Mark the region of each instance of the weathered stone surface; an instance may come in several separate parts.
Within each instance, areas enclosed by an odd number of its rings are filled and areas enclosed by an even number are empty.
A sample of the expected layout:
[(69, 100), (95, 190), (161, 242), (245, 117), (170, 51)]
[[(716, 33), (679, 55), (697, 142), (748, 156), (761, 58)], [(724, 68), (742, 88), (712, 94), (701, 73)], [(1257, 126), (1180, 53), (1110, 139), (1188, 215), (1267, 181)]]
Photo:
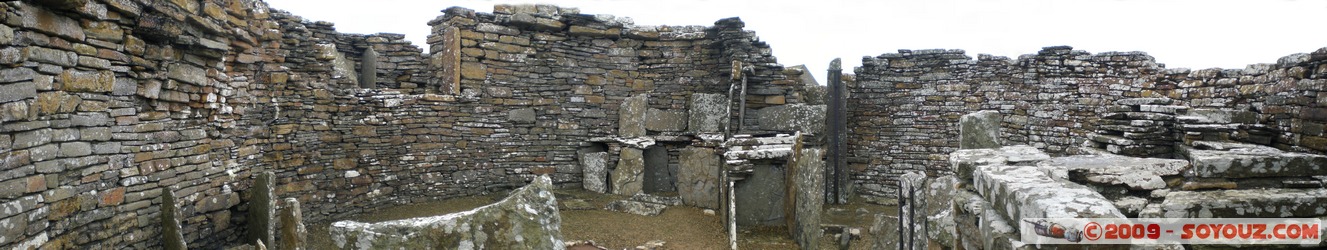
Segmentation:
[(722, 126), (726, 122), (728, 102), (726, 97), (720, 94), (709, 94), (695, 93), (690, 95), (688, 102), (688, 121), (687, 130), (694, 133), (704, 133), (721, 132)]
[(286, 207), (282, 211), (280, 217), (281, 222), (280, 235), (281, 240), (275, 249), (286, 250), (301, 250), (306, 249), (307, 241), (306, 239), (307, 231), (303, 223), (303, 216), (300, 208), (300, 204), (298, 200), (294, 198), (287, 198), (283, 201)]
[(747, 178), (737, 182), (734, 188), (736, 206), (742, 210), (736, 214), (736, 221), (739, 226), (786, 226), (784, 209), (787, 189), (785, 181), (786, 175), (786, 166), (778, 165), (763, 165), (754, 167), (754, 172)]
[(1087, 187), (1065, 181), (1056, 181), (1033, 166), (986, 165), (977, 167), (974, 177), (974, 189), (995, 207), (1000, 209), (1003, 215), (1007, 216), (1010, 221), (1020, 221), (1024, 218), (1124, 218), (1123, 214), (1108, 200), (1099, 193)]
[(956, 239), (956, 228), (957, 226), (953, 217), (953, 202), (958, 182), (957, 177), (952, 175), (945, 175), (925, 180), (923, 193), (927, 196), (925, 199), (925, 212), (927, 227), (926, 238), (930, 240), (930, 244), (938, 244), (945, 248), (954, 248)]
[(629, 200), (642, 202), (669, 206), (673, 206), (682, 205), (682, 201), (680, 197), (670, 196), (661, 196), (650, 194), (644, 193), (640, 193), (642, 194), (637, 194), (630, 197)]
[(999, 111), (989, 110), (985, 110), (964, 115), (960, 118), (959, 127), (959, 149), (999, 148), (1002, 144), (1000, 134), (1000, 129), (1002, 120)]
[(645, 216), (655, 216), (663, 212), (667, 207), (666, 205), (632, 200), (619, 200), (607, 204), (605, 209), (609, 210)]
[(874, 222), (869, 229), (873, 236), (873, 240), (869, 248), (872, 249), (900, 249), (900, 239), (899, 233), (900, 227), (899, 222), (899, 218), (895, 216), (883, 214), (877, 214), (874, 218)]
[(1058, 157), (1036, 163), (1050, 177), (1057, 180), (1069, 180), (1081, 183), (1085, 182), (1106, 185), (1123, 185), (1132, 190), (1153, 190), (1166, 188), (1167, 184), (1162, 177), (1167, 176), (1177, 176), (1189, 168), (1189, 162), (1182, 160), (1151, 158), (1142, 158), (1112, 155), (1078, 155), (1074, 156)]
[(645, 117), (648, 103), (648, 94), (639, 94), (625, 99), (622, 103), (619, 112), (618, 135), (622, 137), (637, 137), (646, 135)]
[(512, 24), (526, 26), (538, 30), (560, 30), (565, 27), (565, 24), (557, 20), (546, 18), (538, 17), (525, 13), (519, 13), (511, 16), (510, 21)]
[(645, 120), (645, 126), (648, 131), (678, 132), (686, 130), (688, 120), (686, 111), (670, 111), (650, 108), (646, 113)]
[(1327, 157), (1312, 154), (1285, 152), (1275, 148), (1250, 144), (1203, 142), (1195, 142), (1195, 148), (1185, 147), (1180, 147), (1180, 154), (1189, 159), (1193, 166), (1191, 173), (1197, 177), (1251, 178), (1262, 177), (1281, 177), (1327, 175)]
[(583, 153), (580, 161), (583, 173), (583, 188), (590, 191), (601, 193), (605, 193), (609, 190), (607, 184), (608, 176), (607, 162), (608, 158), (608, 152)]
[(332, 224), (331, 232), (333, 241), (342, 249), (547, 249), (565, 249), (560, 229), (561, 219), (552, 189), (552, 181), (546, 176), (535, 177), (531, 184), (515, 191), (502, 201), (467, 211), (437, 216), (373, 223), (365, 223), (350, 221), (340, 221)]
[(928, 249), (929, 241), (927, 237), (928, 232), (930, 231), (927, 215), (928, 197), (926, 187), (927, 176), (924, 172), (918, 171), (908, 171), (899, 177), (899, 187), (900, 191), (899, 196), (899, 214), (901, 228), (900, 239), (904, 249)]
[(642, 192), (651, 193), (671, 193), (677, 191), (677, 170), (675, 165), (670, 166), (668, 148), (661, 146), (657, 146), (648, 148), (644, 150), (644, 172), (642, 186)]
[(825, 130), (825, 115), (826, 105), (789, 104), (770, 107), (759, 110), (759, 115), (760, 119), (759, 124), (761, 129), (787, 132), (800, 131), (806, 133), (819, 134), (823, 134)]
[(819, 241), (821, 234), (821, 221), (825, 200), (825, 163), (822, 159), (824, 153), (821, 149), (811, 148), (805, 148), (789, 162), (789, 182), (793, 206), (792, 217), (793, 222), (789, 226), (794, 240), (804, 249), (814, 249), (819, 247)]
[(17, 83), (0, 83), (0, 103), (16, 101), (25, 99), (34, 98), (37, 96), (35, 84), (32, 82), (19, 82)]
[(247, 225), (247, 237), (248, 241), (255, 242), (260, 241), (267, 245), (275, 246), (275, 224), (277, 220), (276, 215), (275, 179), (275, 175), (271, 172), (260, 172), (255, 175), (254, 183), (250, 195)]
[(1022, 145), (1015, 146), (1006, 146), (995, 149), (967, 149), (955, 151), (949, 155), (950, 166), (960, 181), (968, 181), (972, 179), (973, 173), (977, 166), (988, 165), (1031, 165), (1043, 160), (1050, 159), (1049, 155), (1033, 147)]
[(109, 71), (85, 71), (70, 69), (63, 72), (60, 76), (62, 84), (61, 90), (83, 92), (108, 92), (112, 89), (115, 79), (114, 75)]
[(362, 88), (372, 88), (377, 86), (378, 76), (377, 78), (378, 70), (378, 52), (376, 51), (370, 45), (363, 53), (360, 64), (359, 85)]
[(1320, 204), (1327, 204), (1327, 189), (1317, 188), (1313, 189), (1257, 189), (1235, 190), (1197, 191), (1173, 191), (1168, 193), (1160, 206), (1161, 217), (1168, 218), (1296, 218), (1319, 217), (1327, 213), (1327, 209)]
[[(208, 84), (206, 70), (197, 66), (185, 63), (176, 63), (168, 65), (167, 75), (169, 78), (193, 84), (204, 85)], [(109, 90), (109, 85), (107, 89)]]
[(680, 150), (679, 158), (678, 193), (684, 204), (700, 207), (714, 209), (719, 208), (719, 178), (721, 166), (719, 157), (714, 149), (701, 147), (688, 147)]
[(634, 148), (623, 148), (619, 156), (619, 160), (611, 175), (612, 183), (612, 193), (622, 195), (633, 195), (642, 192), (644, 179), (644, 161), (643, 150)]
[(515, 109), (508, 112), (508, 120), (518, 123), (534, 123), (536, 120), (536, 116), (534, 108), (524, 108), (522, 109)]
[(159, 218), (161, 227), (162, 243), (163, 249), (170, 250), (187, 250), (188, 248), (182, 234), (182, 230), (179, 219), (179, 214), (175, 198), (172, 191), (168, 188), (163, 187), (160, 191), (162, 201), (160, 207), (160, 213)]

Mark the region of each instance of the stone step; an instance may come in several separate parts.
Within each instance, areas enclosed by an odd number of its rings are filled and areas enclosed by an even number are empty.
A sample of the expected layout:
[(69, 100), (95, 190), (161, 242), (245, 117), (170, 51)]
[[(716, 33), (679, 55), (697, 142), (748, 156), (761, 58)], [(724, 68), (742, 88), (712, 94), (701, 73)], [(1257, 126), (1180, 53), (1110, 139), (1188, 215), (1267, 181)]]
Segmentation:
[(1075, 183), (1053, 179), (1036, 166), (985, 165), (977, 167), (974, 173), (974, 189), (1011, 221), (1021, 221), (1025, 218), (1124, 218), (1123, 214), (1115, 207), (1113, 203), (1091, 188)]
[(1165, 199), (1159, 207), (1159, 216), (1166, 218), (1296, 218), (1318, 217), (1327, 215), (1327, 211), (1322, 204), (1327, 204), (1327, 189), (1316, 188), (1310, 189), (1274, 189), (1219, 190), (1209, 191), (1173, 191), (1166, 195)]
[(1227, 178), (1287, 177), (1322, 175), (1327, 175), (1327, 157), (1312, 154), (1285, 152), (1275, 148), (1251, 144), (1203, 142), (1194, 142), (1195, 147), (1182, 146), (1178, 147), (1179, 155), (1189, 160), (1193, 166), (1193, 177), (1214, 178), (1218, 177)]

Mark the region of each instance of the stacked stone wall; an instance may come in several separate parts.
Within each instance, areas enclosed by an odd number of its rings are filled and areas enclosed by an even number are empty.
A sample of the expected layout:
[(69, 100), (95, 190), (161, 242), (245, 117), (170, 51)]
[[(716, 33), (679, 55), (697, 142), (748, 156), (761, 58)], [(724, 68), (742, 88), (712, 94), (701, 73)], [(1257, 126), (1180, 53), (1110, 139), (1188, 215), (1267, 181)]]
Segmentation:
[(1079, 148), (1112, 102), (1119, 99), (1141, 97), (1169, 97), (1181, 105), (1254, 111), (1260, 123), (1281, 132), (1273, 140), (1273, 146), (1286, 150), (1323, 153), (1322, 129), (1327, 111), (1324, 107), (1322, 90), (1327, 80), (1327, 49), (1284, 57), (1276, 64), (1254, 64), (1243, 70), (1221, 69), (1166, 69), (1143, 52), (1109, 52), (1092, 54), (1065, 46), (1057, 46), (1015, 59), (981, 55), (975, 61), (960, 50), (907, 50), (863, 59), (863, 66), (856, 70), (856, 80), (849, 85), (849, 148), (858, 192), (873, 196), (893, 197), (897, 186), (897, 177), (906, 171), (917, 170), (932, 173), (948, 171), (945, 156), (958, 148), (957, 123), (962, 114), (983, 110), (997, 110), (1004, 118), (1001, 134), (1007, 145), (1025, 144), (1059, 155), (1082, 153)]
[[(679, 164), (678, 148), (694, 139), (685, 127), (692, 93), (727, 94), (732, 83), (730, 63), (736, 59), (753, 67), (748, 73), (748, 115), (765, 107), (802, 103), (802, 85), (794, 77), (802, 73), (779, 66), (768, 48), (736, 18), (720, 20), (715, 26), (636, 26), (612, 16), (579, 14), (575, 9), (546, 6), (498, 6), (492, 14), (454, 8), (434, 22), (428, 55), (396, 34), (342, 34), (326, 22), (312, 22), (254, 1), (146, 0), (0, 1), (0, 125), (0, 205), (0, 248), (160, 248), (161, 188), (175, 193), (184, 238), (190, 247), (215, 248), (238, 243), (243, 236), (255, 171), (274, 172), (276, 197), (297, 198), (308, 221), (324, 221), (387, 206), (511, 189), (526, 184), (538, 174), (550, 174), (555, 183), (569, 186), (582, 182), (576, 151), (592, 146), (591, 139), (618, 136), (619, 110), (626, 97), (648, 93), (648, 113), (673, 123), (647, 123), (648, 136), (669, 140), (669, 165)], [(740, 131), (793, 132), (760, 128), (753, 123)], [(623, 146), (609, 145), (611, 163)]]

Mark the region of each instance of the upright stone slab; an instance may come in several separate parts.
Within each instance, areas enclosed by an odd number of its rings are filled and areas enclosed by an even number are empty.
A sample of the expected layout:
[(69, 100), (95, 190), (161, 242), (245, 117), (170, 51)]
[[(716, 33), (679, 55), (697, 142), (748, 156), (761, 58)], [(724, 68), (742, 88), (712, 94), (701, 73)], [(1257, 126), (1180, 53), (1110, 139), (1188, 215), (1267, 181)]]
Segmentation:
[(644, 163), (643, 150), (634, 148), (623, 148), (620, 154), (618, 163), (612, 174), (612, 193), (622, 195), (634, 195), (643, 192), (644, 170)]
[(788, 171), (790, 176), (791, 185), (791, 192), (789, 196), (793, 198), (793, 222), (789, 229), (795, 241), (804, 249), (817, 249), (819, 245), (819, 240), (822, 233), (820, 225), (825, 202), (824, 181), (824, 172), (825, 163), (822, 159), (824, 154), (821, 149), (811, 148), (805, 148), (795, 157)]
[(950, 249), (955, 247), (956, 223), (953, 217), (953, 201), (956, 190), (958, 184), (957, 177), (950, 175), (945, 175), (934, 178), (930, 178), (926, 180), (924, 193), (926, 197), (925, 199), (925, 212), (927, 227), (926, 238), (929, 240), (928, 245), (937, 244), (946, 249)]
[(625, 99), (621, 104), (621, 108), (619, 111), (618, 135), (622, 137), (638, 137), (646, 135), (645, 115), (646, 115), (648, 100), (648, 94), (639, 94)]
[(274, 191), (274, 175), (270, 172), (264, 171), (256, 174), (254, 184), (250, 190), (251, 194), (249, 204), (247, 225), (248, 223), (247, 241), (252, 242), (257, 241), (261, 241), (266, 245), (273, 245), (274, 241), (274, 237), (276, 206)]
[(583, 187), (587, 190), (599, 193), (606, 193), (608, 190), (607, 182), (608, 176), (607, 166), (608, 152), (595, 152), (591, 153), (583, 153), (580, 162), (582, 166), (583, 176)]
[(722, 132), (722, 128), (727, 116), (727, 98), (721, 94), (694, 93), (690, 95), (688, 102), (689, 111), (688, 113), (687, 130), (694, 133), (715, 133)]
[(677, 181), (676, 174), (677, 170), (670, 166), (669, 162), (668, 151), (666, 147), (659, 145), (644, 150), (644, 177), (642, 185), (643, 192), (648, 193), (669, 193), (678, 191), (676, 185)]
[(823, 134), (825, 131), (826, 105), (787, 104), (764, 108), (757, 111), (760, 119), (758, 122), (761, 129), (766, 130), (785, 132), (793, 132), (798, 131), (815, 134)]
[(532, 183), (515, 191), (502, 201), (467, 211), (437, 216), (373, 223), (366, 223), (351, 221), (341, 221), (333, 223), (330, 232), (333, 241), (340, 249), (565, 249), (560, 229), (561, 219), (552, 189), (553, 185), (551, 179), (545, 175), (534, 178)]
[(168, 188), (162, 187), (161, 194), (162, 201), (160, 207), (160, 220), (162, 231), (162, 248), (166, 250), (187, 250), (188, 248), (183, 236), (180, 221), (178, 220), (179, 214), (175, 198), (172, 191)]
[(700, 207), (714, 209), (719, 209), (719, 198), (720, 158), (714, 149), (701, 147), (688, 147), (680, 150), (679, 160), (680, 164), (677, 182), (678, 193), (684, 204)]
[(876, 214), (872, 226), (868, 229), (873, 236), (870, 249), (889, 250), (895, 250), (900, 249), (900, 234), (899, 217), (892, 215), (880, 214)]
[(647, 110), (645, 118), (645, 125), (647, 130), (652, 131), (677, 132), (683, 131), (687, 128), (688, 118), (687, 113), (683, 111), (663, 110), (651, 108)]
[(359, 86), (362, 88), (372, 88), (376, 86), (377, 76), (377, 69), (378, 53), (370, 45), (364, 52), (362, 56)]
[(736, 206), (737, 210), (735, 214), (736, 222), (739, 226), (786, 226), (785, 215), (785, 202), (787, 190), (785, 180), (787, 167), (783, 165), (756, 165), (751, 175), (745, 179), (737, 182), (734, 188)]
[(1000, 136), (1001, 118), (999, 112), (991, 110), (986, 110), (964, 115), (960, 118), (960, 138), (959, 149), (999, 148), (1002, 143)]
[(301, 250), (306, 249), (307, 240), (306, 239), (307, 231), (302, 221), (302, 214), (299, 201), (294, 198), (287, 198), (284, 200), (285, 206), (281, 214), (280, 242), (275, 249), (286, 250)]
[(900, 243), (903, 249), (927, 249), (928, 238), (927, 240), (928, 225), (926, 215), (927, 211), (926, 190), (925, 184), (927, 177), (925, 173), (920, 171), (909, 171), (899, 177), (899, 212), (898, 216), (900, 219)]

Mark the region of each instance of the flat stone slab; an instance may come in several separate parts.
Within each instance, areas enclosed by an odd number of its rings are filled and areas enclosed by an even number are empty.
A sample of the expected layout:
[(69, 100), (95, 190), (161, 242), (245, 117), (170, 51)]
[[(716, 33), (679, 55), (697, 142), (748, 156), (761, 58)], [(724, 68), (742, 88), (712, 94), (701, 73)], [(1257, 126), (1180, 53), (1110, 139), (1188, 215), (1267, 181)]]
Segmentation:
[(1083, 185), (1053, 179), (1034, 166), (979, 165), (974, 173), (974, 189), (1011, 221), (1021, 221), (1025, 218), (1124, 218), (1123, 214), (1108, 200), (1099, 193)]
[(1315, 188), (1313, 189), (1256, 189), (1234, 190), (1198, 191), (1171, 191), (1160, 205), (1161, 215), (1165, 218), (1292, 218), (1320, 217), (1327, 214), (1327, 189)]
[(951, 165), (951, 169), (958, 176), (960, 181), (971, 180), (973, 172), (977, 166), (988, 165), (1031, 165), (1043, 160), (1050, 159), (1049, 155), (1034, 147), (1023, 145), (1017, 145), (1015, 146), (1007, 146), (991, 149), (967, 149), (955, 151), (949, 155), (949, 160)]
[(820, 134), (824, 133), (825, 124), (826, 106), (822, 105), (789, 104), (765, 108), (758, 111), (759, 123), (761, 129), (787, 132), (800, 131), (815, 134)]
[(663, 212), (668, 206), (660, 204), (645, 202), (630, 200), (617, 200), (619, 201), (610, 202), (606, 207), (607, 210), (646, 216), (655, 216)]
[(1197, 177), (1209, 178), (1213, 177), (1234, 178), (1282, 177), (1327, 175), (1327, 157), (1312, 154), (1285, 152), (1275, 148), (1251, 144), (1204, 142), (1194, 142), (1195, 147), (1180, 147), (1181, 155), (1190, 160), (1193, 166), (1192, 174)]
[(1077, 155), (1073, 156), (1058, 157), (1039, 162), (1036, 165), (1049, 175), (1052, 179), (1110, 185), (1123, 185), (1132, 190), (1152, 190), (1166, 188), (1167, 184), (1162, 177), (1179, 175), (1189, 167), (1189, 163), (1183, 160), (1152, 158), (1143, 158), (1112, 155)]
[(423, 217), (375, 223), (367, 223), (351, 221), (340, 221), (332, 224), (330, 233), (335, 244), (342, 249), (565, 249), (560, 230), (561, 220), (555, 197), (551, 190), (553, 186), (551, 179), (546, 176), (539, 176), (530, 184), (515, 191), (502, 201), (467, 211), (431, 217)]

